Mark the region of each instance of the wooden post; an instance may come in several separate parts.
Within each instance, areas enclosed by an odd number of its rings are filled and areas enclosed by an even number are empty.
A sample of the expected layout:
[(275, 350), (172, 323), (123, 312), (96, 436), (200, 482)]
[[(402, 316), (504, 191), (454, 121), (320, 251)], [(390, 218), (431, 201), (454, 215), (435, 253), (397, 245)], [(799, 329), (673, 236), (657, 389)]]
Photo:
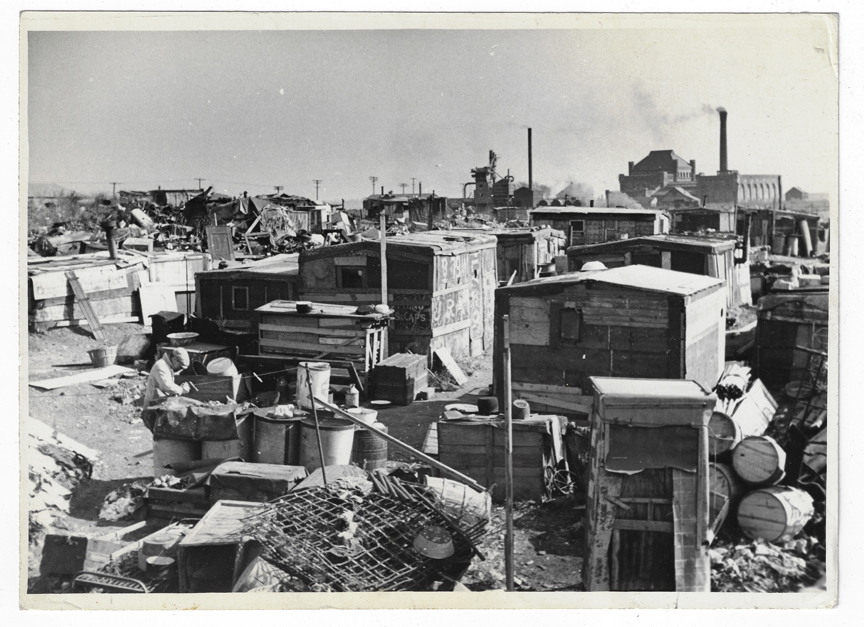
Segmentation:
[(305, 366), (307, 383), (311, 400), (312, 410), (316, 430), (317, 442), (321, 466), (323, 483), (326, 487), (327, 483), (326, 466), (320, 432), (320, 428), (317, 413), (316, 404), (316, 400), (311, 382), (311, 374), (307, 363), (306, 368)]
[[(389, 307), (388, 296), (387, 273), (386, 240), (386, 216), (384, 206), (381, 207), (379, 222), (380, 238), (380, 256), (381, 278), (381, 302), (385, 307)], [(382, 336), (382, 355), (385, 356), (389, 355), (389, 340), (386, 334)]]
[(507, 591), (514, 591), (514, 549), (513, 526), (513, 465), (512, 414), (511, 356), (509, 341), (509, 315), (503, 315), (503, 330), (504, 340), (503, 345), (504, 367), (504, 397), (506, 430), (505, 431), (505, 483), (506, 505), (505, 556), (506, 584)]

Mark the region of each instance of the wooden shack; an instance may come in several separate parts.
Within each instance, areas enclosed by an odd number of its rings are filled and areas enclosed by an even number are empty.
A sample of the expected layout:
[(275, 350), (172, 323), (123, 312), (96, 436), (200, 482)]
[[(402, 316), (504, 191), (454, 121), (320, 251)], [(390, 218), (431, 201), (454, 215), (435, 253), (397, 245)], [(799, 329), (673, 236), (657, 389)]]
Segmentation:
[(740, 245), (735, 237), (724, 238), (683, 235), (661, 234), (587, 246), (574, 246), (567, 249), (569, 271), (579, 271), (588, 261), (600, 261), (609, 268), (638, 264), (717, 278), (726, 282), (726, 305), (728, 309), (752, 303), (749, 260), (736, 258), (736, 254), (743, 255), (743, 250), (736, 252)]
[(532, 226), (547, 225), (566, 234), (568, 246), (593, 244), (669, 232), (669, 219), (662, 211), (646, 209), (582, 207), (570, 206), (557, 207), (549, 206), (541, 206), (530, 211), (530, 222)]
[[(492, 322), (497, 275), (495, 238), (487, 235), (459, 236), (441, 230), (387, 237), (387, 266), (388, 304), (394, 311), (389, 333), (390, 353), (411, 351), (420, 354), (444, 347), (449, 348), (453, 356), (481, 354), (492, 346)], [(353, 305), (381, 303), (380, 240), (363, 240), (358, 242), (301, 251), (299, 259), (300, 295), (305, 300)]]
[(236, 262), (223, 269), (200, 272), (195, 275), (196, 316), (214, 321), (223, 329), (256, 332), (257, 316), (254, 310), (276, 300), (296, 300), (298, 296), (297, 286), (299, 269), (297, 254), (272, 256), (252, 263), (241, 264)]
[(776, 293), (760, 298), (757, 307), (756, 339), (754, 349), (754, 372), (769, 388), (776, 389), (792, 381), (799, 381), (805, 378), (811, 354), (808, 350), (824, 352), (828, 351), (829, 301), (828, 290), (818, 292), (804, 292)]
[(497, 290), (495, 305), (495, 344), (493, 361), (495, 393), (501, 398), (503, 387), (502, 355), (504, 315), (510, 315), (511, 379), (514, 398), (527, 399), (533, 411), (588, 414), (591, 403), (589, 378), (593, 376), (648, 378), (692, 379), (709, 388), (716, 384), (724, 363), (725, 312), (723, 282), (717, 279), (639, 265), (591, 272), (582, 272), (544, 278)]
[(596, 377), (591, 379), (593, 391), (590, 464), (586, 489), (586, 550), (583, 565), (583, 581), (587, 591), (634, 591), (639, 590), (693, 592), (710, 592), (709, 523), (708, 423), (717, 398), (694, 381), (679, 381)]
[(458, 229), (451, 229), (446, 232), (463, 235), (473, 235), (478, 233), (495, 236), (497, 240), (496, 252), (499, 284), (505, 284), (513, 277), (513, 283), (519, 283), (537, 278), (544, 268), (552, 264), (565, 242), (564, 233), (548, 227), (533, 227), (529, 228)]

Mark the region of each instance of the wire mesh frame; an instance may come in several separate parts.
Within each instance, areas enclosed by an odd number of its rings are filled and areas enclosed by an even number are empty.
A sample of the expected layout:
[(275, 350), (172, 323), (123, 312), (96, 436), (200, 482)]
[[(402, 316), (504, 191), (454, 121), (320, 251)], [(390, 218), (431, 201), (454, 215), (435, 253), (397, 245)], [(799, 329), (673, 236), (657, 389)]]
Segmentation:
[[(268, 509), (247, 519), (244, 531), (264, 547), (264, 557), (287, 572), (311, 585), (323, 585), (335, 591), (401, 591), (426, 589), (436, 580), (457, 578), (467, 567), (473, 555), (471, 544), (485, 533), (485, 521), (465, 529), (457, 529), (429, 504), (420, 498), (406, 502), (374, 491), (364, 495), (362, 490), (340, 486), (336, 484), (291, 493), (271, 503)], [(419, 532), (429, 525), (441, 526), (451, 532), (455, 553), (447, 559), (439, 560), (423, 556), (414, 549), (413, 542)], [(342, 516), (345, 511), (354, 512), (353, 520), (357, 525), (354, 548), (340, 542), (338, 535), (348, 525)], [(435, 492), (423, 486), (403, 484), (416, 497), (433, 498)]]

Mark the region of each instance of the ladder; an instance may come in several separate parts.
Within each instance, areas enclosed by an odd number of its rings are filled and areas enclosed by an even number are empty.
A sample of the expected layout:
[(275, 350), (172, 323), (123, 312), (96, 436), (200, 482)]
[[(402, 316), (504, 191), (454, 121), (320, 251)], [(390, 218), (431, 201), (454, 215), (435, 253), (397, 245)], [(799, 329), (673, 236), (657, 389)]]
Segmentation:
[(74, 271), (66, 271), (65, 275), (71, 286), (76, 299), (84, 313), (89, 325), (92, 334), (95, 339), (101, 341), (105, 339), (101, 323), (93, 310), (87, 295), (80, 283)]

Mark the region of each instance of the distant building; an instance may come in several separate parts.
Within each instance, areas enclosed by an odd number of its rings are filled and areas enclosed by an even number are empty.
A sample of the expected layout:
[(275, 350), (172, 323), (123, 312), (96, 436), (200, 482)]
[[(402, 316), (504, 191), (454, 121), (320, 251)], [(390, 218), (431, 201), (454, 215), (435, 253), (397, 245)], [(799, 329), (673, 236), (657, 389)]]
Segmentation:
[(567, 245), (585, 245), (668, 232), (669, 228), (669, 218), (660, 211), (645, 209), (628, 209), (581, 207), (566, 207), (540, 206), (531, 211), (531, 226), (547, 225), (564, 233), (567, 238)]
[(695, 208), (700, 206), (700, 202), (698, 198), (680, 186), (666, 186), (652, 194), (652, 201), (651, 206), (660, 209), (668, 209)]
[(543, 192), (536, 190), (532, 190), (526, 186), (522, 186), (515, 190), (513, 194), (513, 203), (516, 207), (523, 208), (532, 209), (540, 204), (543, 199)]
[(364, 213), (368, 219), (377, 220), (382, 209), (386, 216), (392, 220), (403, 219), (407, 222), (427, 223), (431, 214), (432, 221), (446, 220), (448, 207), (448, 198), (433, 194), (396, 194), (391, 193), (369, 196), (363, 200)]
[(638, 163), (628, 162), (628, 175), (619, 175), (619, 190), (643, 204), (647, 201), (655, 191), (668, 186), (677, 186), (688, 190), (695, 186), (696, 165), (694, 160), (688, 162), (671, 150), (652, 151)]
[(785, 199), (784, 208), (789, 211), (817, 215), (826, 220), (830, 219), (830, 203), (827, 194), (819, 193), (815, 193), (811, 194), (797, 187), (794, 187), (785, 193)]
[(183, 189), (171, 190), (164, 190), (160, 187), (155, 190), (149, 190), (150, 201), (159, 206), (169, 205), (177, 207), (183, 206), (187, 202), (193, 198), (201, 194), (203, 190), (198, 189), (194, 190)]

